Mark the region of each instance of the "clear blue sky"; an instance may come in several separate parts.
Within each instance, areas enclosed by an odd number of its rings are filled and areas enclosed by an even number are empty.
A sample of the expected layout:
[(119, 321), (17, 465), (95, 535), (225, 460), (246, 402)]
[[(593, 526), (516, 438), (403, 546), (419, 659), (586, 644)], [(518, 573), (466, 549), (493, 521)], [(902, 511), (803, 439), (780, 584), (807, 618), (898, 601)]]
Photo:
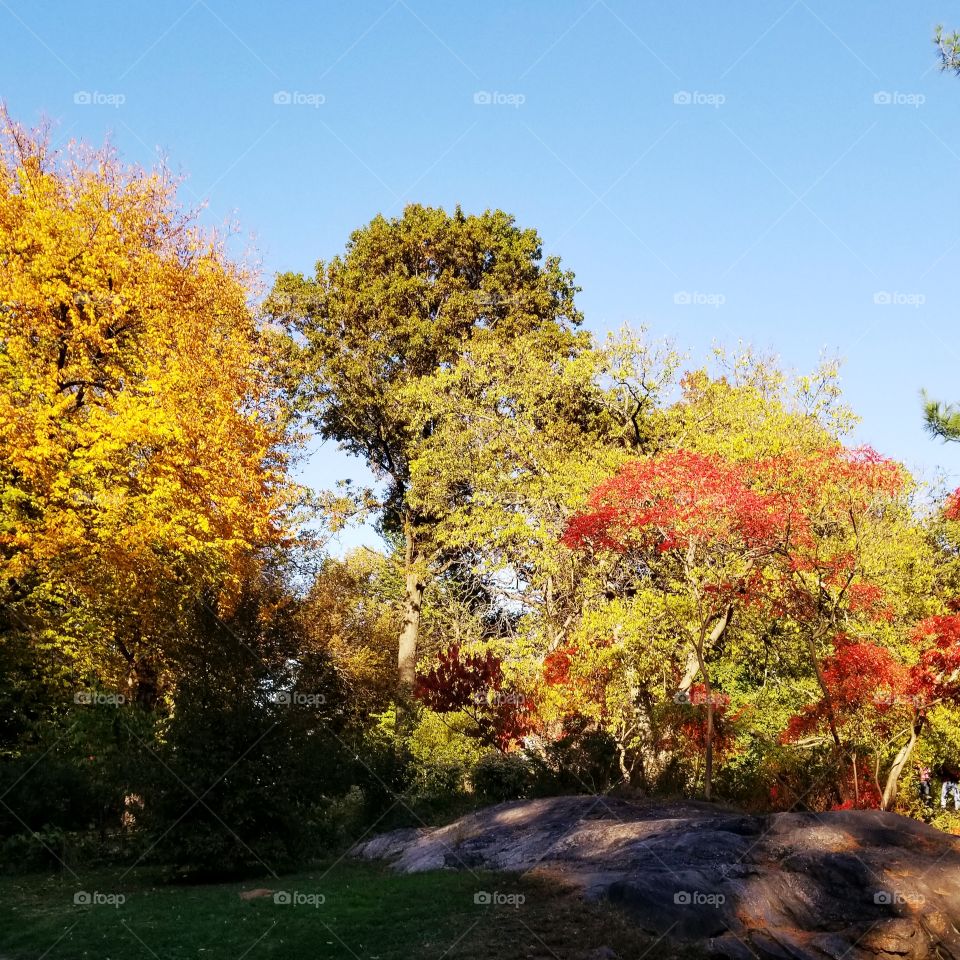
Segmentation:
[[(937, 21), (960, 27), (960, 2), (749, 0), (725, 4), (612, 0), (372, 0), (265, 3), (246, 0), (182, 0), (85, 3), (0, 0), (4, 56), (0, 69), (0, 93), (21, 122), (54, 119), (57, 138), (113, 139), (127, 159), (152, 164), (158, 148), (188, 176), (185, 200), (206, 199), (211, 223), (236, 215), (262, 254), (265, 271), (303, 270), (341, 250), (349, 232), (379, 212), (396, 214), (410, 201), (476, 210), (500, 206), (541, 231), (547, 251), (558, 253), (577, 274), (588, 324), (597, 331), (639, 322), (703, 359), (714, 341), (748, 341), (800, 369), (812, 368), (822, 351), (843, 356), (846, 398), (864, 418), (857, 437), (930, 477), (938, 466), (960, 484), (960, 448), (936, 444), (921, 431), (919, 389), (960, 401), (956, 286), (960, 241), (954, 207), (960, 186), (960, 80), (937, 71), (930, 36)], [(319, 485), (360, 472), (328, 446), (316, 453), (305, 475)]]

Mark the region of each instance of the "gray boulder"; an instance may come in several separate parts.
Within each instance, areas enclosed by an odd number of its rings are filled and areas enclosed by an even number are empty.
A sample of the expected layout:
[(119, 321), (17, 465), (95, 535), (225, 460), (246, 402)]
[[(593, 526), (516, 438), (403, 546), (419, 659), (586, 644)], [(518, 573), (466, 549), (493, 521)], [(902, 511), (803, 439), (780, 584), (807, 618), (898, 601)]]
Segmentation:
[(644, 932), (702, 946), (710, 956), (740, 960), (752, 957), (797, 960), (911, 960), (929, 957), (960, 958), (960, 841), (920, 822), (880, 811), (848, 811), (751, 816), (705, 803), (641, 804), (608, 797), (573, 796), (511, 802), (483, 809), (442, 828), (391, 832), (359, 844), (351, 851), (354, 857), (389, 860), (395, 870), (409, 873), (435, 869), (496, 870), (543, 875), (580, 889), (586, 898), (606, 898), (623, 906)]

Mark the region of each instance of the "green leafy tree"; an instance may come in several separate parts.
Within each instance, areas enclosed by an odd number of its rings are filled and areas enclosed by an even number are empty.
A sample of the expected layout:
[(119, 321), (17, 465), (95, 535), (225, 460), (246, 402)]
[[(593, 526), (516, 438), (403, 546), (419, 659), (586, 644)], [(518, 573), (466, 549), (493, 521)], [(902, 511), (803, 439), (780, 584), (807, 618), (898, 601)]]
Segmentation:
[[(382, 532), (397, 544), (403, 582), (403, 607), (399, 637), (398, 668), (401, 692), (409, 692), (414, 682), (424, 592), (432, 577), (457, 560), (435, 534), (444, 517), (475, 492), (459, 464), (444, 458), (451, 445), (434, 437), (473, 431), (478, 416), (492, 417), (508, 424), (528, 384), (506, 373), (480, 413), (437, 402), (447, 374), (457, 378), (464, 358), (515, 355), (518, 343), (529, 354), (559, 363), (590, 350), (590, 335), (577, 331), (582, 319), (575, 305), (573, 276), (553, 257), (544, 258), (540, 239), (534, 230), (521, 228), (502, 210), (474, 216), (411, 204), (398, 219), (379, 217), (352, 235), (343, 254), (317, 266), (313, 279), (290, 273), (279, 277), (266, 306), (268, 314), (286, 326), (300, 342), (300, 405), (322, 434), (366, 461), (382, 487), (373, 505)], [(430, 476), (430, 494), (421, 495), (419, 477)]]

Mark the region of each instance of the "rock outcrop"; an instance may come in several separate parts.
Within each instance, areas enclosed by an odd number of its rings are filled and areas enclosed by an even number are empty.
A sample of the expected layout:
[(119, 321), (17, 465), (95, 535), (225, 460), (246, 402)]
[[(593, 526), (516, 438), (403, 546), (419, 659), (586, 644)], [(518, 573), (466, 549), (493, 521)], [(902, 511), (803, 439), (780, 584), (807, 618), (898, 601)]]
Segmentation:
[(644, 932), (702, 946), (707, 956), (745, 960), (751, 957), (806, 960), (903, 960), (936, 957), (960, 959), (960, 840), (914, 820), (878, 811), (848, 811), (752, 816), (697, 802), (650, 806), (607, 797), (571, 796), (513, 802), (486, 808), (442, 828), (398, 831), (358, 844), (352, 852), (358, 857), (389, 860), (397, 871), (414, 872), (436, 869), (493, 870), (545, 874), (577, 887), (589, 898), (605, 897), (624, 906)]

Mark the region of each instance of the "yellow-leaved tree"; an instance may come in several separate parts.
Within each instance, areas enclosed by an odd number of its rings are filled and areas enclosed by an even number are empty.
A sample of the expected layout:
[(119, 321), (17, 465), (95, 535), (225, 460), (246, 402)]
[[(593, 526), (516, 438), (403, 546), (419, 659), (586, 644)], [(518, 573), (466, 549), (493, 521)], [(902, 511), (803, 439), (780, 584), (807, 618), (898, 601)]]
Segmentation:
[(301, 492), (289, 480), (288, 467), (294, 441), (280, 383), (278, 338), (258, 326), (249, 307), (254, 275), (228, 258), (221, 241), (178, 205), (175, 182), (163, 169), (148, 171), (122, 164), (112, 149), (74, 145), (55, 151), (45, 131), (29, 131), (0, 115), (0, 636), (0, 642), (41, 652), (45, 670), (126, 685), (146, 704), (155, 698), (163, 675), (165, 644), (176, 635), (178, 616), (201, 596), (223, 604), (257, 553), (286, 542), (293, 528)]

